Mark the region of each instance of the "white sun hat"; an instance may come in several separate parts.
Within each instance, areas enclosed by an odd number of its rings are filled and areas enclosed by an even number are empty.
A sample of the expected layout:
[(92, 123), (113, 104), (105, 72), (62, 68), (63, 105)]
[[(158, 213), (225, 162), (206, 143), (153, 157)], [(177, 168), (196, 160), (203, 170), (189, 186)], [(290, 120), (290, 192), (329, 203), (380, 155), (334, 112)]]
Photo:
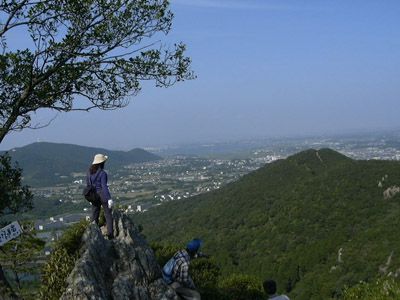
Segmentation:
[(94, 157), (94, 159), (92, 163), (93, 164), (99, 164), (105, 162), (108, 158), (108, 156), (101, 154), (96, 154)]

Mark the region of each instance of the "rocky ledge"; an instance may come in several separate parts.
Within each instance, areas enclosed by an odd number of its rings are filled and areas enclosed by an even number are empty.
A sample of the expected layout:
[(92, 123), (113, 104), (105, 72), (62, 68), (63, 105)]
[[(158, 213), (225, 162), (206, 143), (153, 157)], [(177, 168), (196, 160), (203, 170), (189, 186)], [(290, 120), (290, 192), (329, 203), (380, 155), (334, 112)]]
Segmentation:
[(178, 298), (174, 291), (165, 284), (161, 277), (161, 269), (156, 261), (154, 253), (136, 227), (127, 216), (115, 211), (113, 215), (114, 221), (114, 240), (105, 239), (97, 225), (91, 224), (86, 231), (83, 237), (83, 245), (80, 256), (67, 280), (67, 288), (60, 299), (67, 300), (94, 299), (99, 300), (104, 299), (165, 300), (177, 300)]

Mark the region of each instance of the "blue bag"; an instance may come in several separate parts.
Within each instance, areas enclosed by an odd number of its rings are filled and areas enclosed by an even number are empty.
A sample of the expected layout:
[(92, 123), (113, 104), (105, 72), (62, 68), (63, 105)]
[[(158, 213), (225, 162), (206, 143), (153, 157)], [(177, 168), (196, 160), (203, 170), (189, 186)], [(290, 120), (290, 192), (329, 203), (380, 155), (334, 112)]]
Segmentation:
[(172, 277), (173, 271), (176, 261), (175, 257), (172, 257), (164, 266), (162, 270), (162, 275), (164, 280), (167, 284), (171, 284), (173, 282), (173, 278)]

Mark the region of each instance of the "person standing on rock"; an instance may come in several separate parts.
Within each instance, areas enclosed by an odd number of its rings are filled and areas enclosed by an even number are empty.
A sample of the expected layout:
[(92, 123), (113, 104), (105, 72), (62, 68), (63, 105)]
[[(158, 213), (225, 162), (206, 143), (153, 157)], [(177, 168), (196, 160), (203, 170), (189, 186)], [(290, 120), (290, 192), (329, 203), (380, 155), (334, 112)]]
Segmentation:
[(111, 197), (107, 183), (107, 174), (104, 170), (104, 165), (108, 158), (108, 156), (101, 154), (95, 154), (94, 159), (87, 175), (87, 185), (92, 185), (96, 187), (97, 194), (99, 195), (99, 201), (92, 203), (92, 214), (91, 221), (94, 221), (97, 225), (99, 222), (100, 210), (103, 206), (106, 221), (107, 231), (107, 235), (108, 239), (113, 239), (113, 224), (112, 213), (113, 201)]
[[(186, 249), (182, 249), (175, 253), (171, 260), (165, 265), (163, 269), (163, 276), (165, 280), (167, 277), (171, 277), (169, 281), (168, 278), (166, 281), (175, 291), (182, 299), (187, 300), (201, 300), (200, 293), (196, 289), (194, 282), (189, 274), (189, 270), (190, 260), (196, 257), (201, 246), (202, 242), (200, 239), (193, 239), (186, 245)], [(164, 273), (168, 269), (168, 265), (171, 261), (171, 272), (170, 276)]]

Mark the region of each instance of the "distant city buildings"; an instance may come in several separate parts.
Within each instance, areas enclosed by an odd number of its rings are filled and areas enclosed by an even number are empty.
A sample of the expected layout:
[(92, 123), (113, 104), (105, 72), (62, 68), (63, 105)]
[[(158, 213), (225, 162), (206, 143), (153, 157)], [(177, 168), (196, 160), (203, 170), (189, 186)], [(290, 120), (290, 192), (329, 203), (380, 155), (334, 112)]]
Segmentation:
[[(181, 201), (199, 194), (216, 190), (265, 165), (306, 149), (312, 148), (316, 149), (330, 148), (352, 158), (365, 160), (376, 159), (400, 160), (400, 145), (395, 138), (388, 139), (366, 136), (362, 138), (324, 138), (281, 140), (276, 141), (264, 146), (260, 145), (245, 151), (239, 151), (229, 155), (214, 155), (210, 157), (205, 157), (178, 155), (169, 156), (162, 160), (151, 162), (127, 165), (117, 170), (108, 170), (110, 190), (117, 208), (122, 210), (129, 214), (144, 213), (152, 207), (162, 205), (166, 202), (173, 201)], [(50, 207), (45, 220), (36, 221), (36, 227), (46, 239), (54, 238), (49, 232), (60, 230), (84, 218), (90, 220), (89, 216), (91, 209), (90, 205), (82, 196), (82, 187), (86, 184), (85, 173), (75, 173), (71, 178), (70, 183), (49, 187), (32, 189), (36, 199), (43, 201)], [(61, 213), (68, 210), (68, 214)]]

